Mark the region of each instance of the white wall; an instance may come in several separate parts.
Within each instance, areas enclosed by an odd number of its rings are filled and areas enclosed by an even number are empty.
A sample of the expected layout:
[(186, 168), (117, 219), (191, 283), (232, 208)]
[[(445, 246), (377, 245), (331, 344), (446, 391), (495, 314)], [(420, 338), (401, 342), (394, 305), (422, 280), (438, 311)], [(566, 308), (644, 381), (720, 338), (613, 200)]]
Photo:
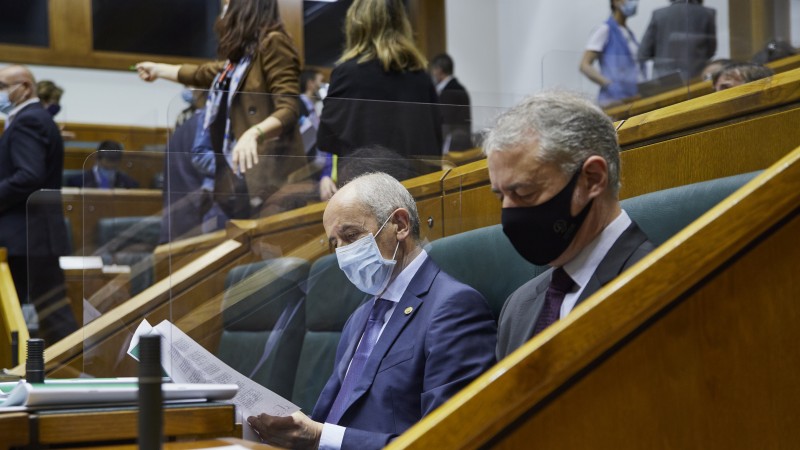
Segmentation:
[[(63, 88), (65, 92), (61, 100), (62, 110), (56, 117), (57, 122), (67, 122), (145, 126), (150, 127), (161, 127), (172, 126), (177, 115), (186, 105), (178, 98), (182, 88), (180, 84), (159, 80), (153, 83), (147, 83), (140, 80), (135, 72), (125, 71), (95, 70), (31, 65), (29, 67), (37, 80), (51, 80)], [(0, 62), (0, 68), (8, 63)]]
[[(446, 0), (447, 49), (456, 62), (456, 75), (470, 91), (473, 103), (473, 115), (477, 129), (497, 114), (497, 107), (510, 107), (523, 96), (547, 88), (558, 87), (581, 90), (594, 97), (597, 88), (578, 72), (579, 61), (591, 29), (608, 18), (608, 0)], [(58, 121), (149, 126), (170, 126), (184, 105), (178, 98), (181, 85), (163, 81), (148, 83), (140, 81), (134, 72), (62, 68), (43, 66), (30, 66), (37, 79), (51, 79), (66, 89), (62, 102), (63, 112), (57, 116)], [(717, 57), (729, 56), (728, 0), (706, 0), (704, 4), (717, 9), (718, 43)], [(668, 4), (668, 0), (641, 0), (638, 14), (629, 20), (629, 25), (639, 39), (643, 35), (653, 10)], [(792, 0), (793, 43), (798, 46), (800, 39), (800, 0)]]
[[(478, 101), (473, 102), (478, 105), (511, 106), (523, 96), (547, 88), (558, 87), (583, 91), (595, 96), (598, 89), (578, 71), (579, 62), (591, 30), (609, 17), (609, 2), (605, 0), (447, 0), (448, 50), (456, 61), (456, 73)], [(705, 5), (717, 9), (718, 58), (729, 56), (728, 0), (705, 0)], [(669, 4), (667, 0), (641, 0), (637, 15), (629, 19), (628, 25), (639, 39), (643, 36), (653, 11)]]
[(800, 0), (791, 0), (790, 9), (790, 26), (791, 42), (793, 46), (797, 48), (800, 47)]

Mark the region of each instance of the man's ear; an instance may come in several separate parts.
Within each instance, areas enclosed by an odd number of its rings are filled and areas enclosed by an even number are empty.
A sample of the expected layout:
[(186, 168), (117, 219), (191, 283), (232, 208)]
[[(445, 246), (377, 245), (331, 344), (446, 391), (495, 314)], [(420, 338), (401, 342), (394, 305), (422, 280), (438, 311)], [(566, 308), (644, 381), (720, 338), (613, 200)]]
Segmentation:
[(396, 234), (397, 240), (401, 242), (405, 240), (411, 233), (410, 213), (404, 208), (398, 208), (394, 213), (391, 220), (392, 224), (394, 224), (396, 228)]
[(608, 165), (603, 157), (595, 155), (588, 158), (584, 163), (582, 169), (584, 181), (585, 191), (588, 198), (592, 199), (600, 196), (608, 190)]

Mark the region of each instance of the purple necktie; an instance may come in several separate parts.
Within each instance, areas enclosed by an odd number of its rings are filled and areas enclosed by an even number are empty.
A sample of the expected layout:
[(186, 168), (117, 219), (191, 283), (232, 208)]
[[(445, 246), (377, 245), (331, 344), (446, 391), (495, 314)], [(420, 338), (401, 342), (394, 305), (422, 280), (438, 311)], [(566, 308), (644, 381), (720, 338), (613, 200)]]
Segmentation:
[(544, 305), (534, 328), (533, 336), (535, 336), (550, 325), (559, 319), (561, 307), (565, 296), (574, 286), (574, 282), (562, 267), (558, 267), (553, 271), (551, 281), (545, 295)]
[(345, 411), (350, 395), (360, 379), (369, 356), (377, 341), (382, 327), (385, 321), (386, 312), (393, 306), (393, 302), (383, 299), (376, 299), (367, 322), (360, 342), (355, 352), (336, 398), (326, 419), (326, 423), (338, 424), (338, 423)]

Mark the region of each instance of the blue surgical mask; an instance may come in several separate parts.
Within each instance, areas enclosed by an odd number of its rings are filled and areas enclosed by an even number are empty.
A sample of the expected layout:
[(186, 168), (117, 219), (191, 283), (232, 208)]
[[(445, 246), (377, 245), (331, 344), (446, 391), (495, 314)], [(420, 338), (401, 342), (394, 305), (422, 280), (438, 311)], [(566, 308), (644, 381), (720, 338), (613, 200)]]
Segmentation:
[(620, 8), (621, 13), (626, 17), (631, 17), (635, 15), (637, 10), (638, 4), (638, 0), (627, 0)]
[[(399, 245), (399, 240), (392, 259), (388, 260), (383, 257), (372, 233), (348, 245), (336, 249), (337, 260), (341, 269), (352, 283), (361, 291), (373, 295), (379, 295), (383, 293), (389, 282), (396, 263), (395, 259)], [(390, 215), (375, 235), (379, 234), (391, 217)]]
[(50, 115), (54, 117), (55, 116), (60, 112), (61, 108), (62, 107), (58, 104), (52, 104), (48, 105), (47, 110), (50, 114)]
[(181, 97), (183, 101), (189, 104), (193, 104), (193, 91), (190, 89), (183, 89), (181, 92)]
[(11, 101), (9, 97), (9, 92), (5, 91), (0, 91), (0, 113), (8, 115), (13, 109), (15, 105)]

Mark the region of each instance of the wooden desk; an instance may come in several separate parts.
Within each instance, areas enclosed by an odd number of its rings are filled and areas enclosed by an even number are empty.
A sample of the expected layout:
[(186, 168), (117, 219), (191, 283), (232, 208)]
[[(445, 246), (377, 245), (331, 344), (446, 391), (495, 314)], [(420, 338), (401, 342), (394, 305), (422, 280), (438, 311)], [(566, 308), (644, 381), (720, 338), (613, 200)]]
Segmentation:
[[(207, 440), (188, 442), (175, 442), (165, 443), (163, 448), (171, 450), (191, 449), (212, 448), (236, 445), (252, 449), (279, 449), (270, 445), (257, 443), (235, 438), (224, 438), (222, 439)], [(87, 450), (138, 450), (137, 444), (129, 444), (127, 445), (105, 446), (85, 448)]]
[[(25, 445), (36, 447), (50, 445), (68, 446), (87, 445), (94, 443), (134, 443), (138, 433), (138, 410), (130, 405), (121, 407), (101, 407), (86, 409), (45, 410), (0, 414), (0, 450)], [(164, 414), (164, 434), (167, 439), (221, 436), (232, 436), (237, 434), (237, 430), (233, 405), (220, 403), (198, 404), (165, 405)]]

